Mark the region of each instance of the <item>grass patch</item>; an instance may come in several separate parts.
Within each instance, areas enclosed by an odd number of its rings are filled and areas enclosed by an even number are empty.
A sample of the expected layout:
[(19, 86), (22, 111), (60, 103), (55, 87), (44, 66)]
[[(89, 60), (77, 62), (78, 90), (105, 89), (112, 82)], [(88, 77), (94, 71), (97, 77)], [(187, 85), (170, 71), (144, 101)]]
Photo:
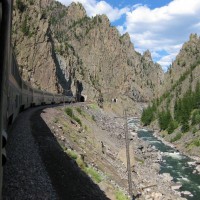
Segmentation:
[(196, 147), (200, 147), (200, 139), (194, 139), (190, 144), (189, 146), (191, 147), (195, 146)]
[(129, 198), (121, 191), (116, 191), (115, 194), (116, 199), (119, 200), (129, 200)]
[(200, 139), (195, 139), (197, 140), (194, 140), (193, 144), (195, 145), (193, 146), (199, 147), (200, 145)]
[(68, 107), (65, 109), (65, 113), (70, 117), (76, 121), (81, 127), (82, 125), (82, 123), (80, 119), (74, 115), (73, 110), (70, 108)]
[(86, 165), (83, 160), (79, 157), (76, 159), (76, 162), (80, 168), (84, 171), (86, 170)]
[(66, 109), (65, 107), (65, 113), (72, 118), (73, 116), (73, 110), (71, 108), (67, 107)]
[(68, 149), (65, 152), (74, 160), (75, 160), (77, 164), (86, 174), (90, 176), (92, 180), (96, 183), (100, 183), (103, 179), (103, 178), (99, 173), (99, 172), (94, 169), (95, 168), (89, 167), (87, 165), (77, 153), (72, 150)]
[(79, 114), (82, 115), (83, 115), (83, 112), (80, 107), (77, 107), (76, 109)]
[(74, 116), (73, 119), (81, 126), (82, 126), (82, 122), (81, 121), (78, 117)]
[(89, 105), (91, 109), (98, 110), (99, 108), (97, 104), (91, 104)]
[(101, 175), (93, 168), (91, 167), (89, 167), (85, 169), (85, 172), (89, 175), (91, 176), (92, 180), (96, 182), (96, 183), (100, 183), (103, 179)]
[(180, 139), (181, 139), (182, 135), (182, 133), (177, 133), (175, 137), (170, 140), (170, 142), (174, 142)]
[(78, 155), (73, 151), (69, 149), (68, 148), (66, 152), (72, 159), (76, 160), (78, 157)]
[(140, 164), (144, 164), (144, 160), (141, 159), (137, 157), (135, 157), (135, 159), (136, 161), (142, 163)]

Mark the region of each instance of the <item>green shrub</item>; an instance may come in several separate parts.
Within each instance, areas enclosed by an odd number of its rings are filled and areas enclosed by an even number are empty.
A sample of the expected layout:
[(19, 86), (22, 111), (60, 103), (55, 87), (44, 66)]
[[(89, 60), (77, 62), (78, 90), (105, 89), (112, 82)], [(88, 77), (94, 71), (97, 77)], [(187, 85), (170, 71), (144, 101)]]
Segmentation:
[(164, 111), (160, 112), (159, 115), (159, 123), (160, 129), (165, 130), (169, 127), (170, 123), (171, 125), (170, 130), (171, 132), (174, 127), (171, 127), (176, 124), (173, 124), (171, 115), (169, 110), (167, 111), (166, 112)]
[(199, 124), (200, 122), (200, 111), (198, 110), (197, 110), (193, 113), (192, 118), (192, 125)]
[(77, 155), (75, 152), (69, 149), (68, 148), (66, 152), (72, 159), (76, 160), (78, 156)]
[(195, 126), (192, 131), (193, 135), (194, 134), (197, 132), (197, 128)]
[(198, 138), (199, 139), (195, 139), (190, 142), (187, 146), (187, 148), (191, 148), (190, 149), (195, 146), (198, 147), (200, 147), (200, 139)]
[(170, 140), (172, 142), (174, 142), (178, 140), (182, 137), (182, 133), (177, 133), (175, 137)]
[(28, 24), (28, 16), (25, 16), (25, 18), (22, 24), (21, 29), (21, 30), (24, 34), (25, 35), (27, 36), (31, 34), (30, 32), (30, 28)]
[(73, 110), (71, 108), (68, 107), (65, 109), (65, 113), (73, 119), (81, 126), (82, 126), (82, 123), (80, 119), (74, 115)]
[(79, 114), (85, 117), (84, 111), (79, 107), (76, 108), (76, 109)]
[(144, 125), (148, 125), (155, 119), (155, 115), (154, 114), (156, 111), (156, 107), (154, 104), (153, 106), (149, 106), (145, 109), (143, 111), (141, 118), (141, 120)]
[(115, 194), (116, 199), (119, 200), (129, 200), (129, 198), (121, 191), (116, 191)]
[(193, 141), (194, 146), (195, 146), (199, 147), (200, 145), (200, 139), (197, 139)]
[(26, 9), (26, 5), (21, 1), (23, 0), (16, 0), (16, 4), (17, 10), (18, 8), (20, 12), (24, 12)]
[(76, 109), (78, 113), (82, 115), (82, 111), (80, 107), (77, 107)]
[(171, 121), (167, 129), (168, 133), (169, 134), (173, 133), (173, 132), (178, 126), (178, 122), (174, 120), (175, 121)]
[(184, 134), (186, 132), (189, 131), (190, 127), (188, 122), (186, 120), (182, 125), (181, 130)]
[(83, 160), (79, 157), (76, 159), (76, 162), (80, 168), (84, 171), (86, 170), (86, 165)]
[(72, 118), (81, 126), (82, 126), (82, 122), (81, 121), (78, 117), (74, 116)]
[(72, 118), (73, 116), (73, 110), (71, 108), (68, 107), (65, 109), (65, 113)]
[(100, 183), (103, 179), (101, 175), (93, 168), (91, 167), (87, 167), (89, 168), (86, 168), (85, 172), (89, 175), (91, 176), (92, 180), (93, 180), (97, 183)]

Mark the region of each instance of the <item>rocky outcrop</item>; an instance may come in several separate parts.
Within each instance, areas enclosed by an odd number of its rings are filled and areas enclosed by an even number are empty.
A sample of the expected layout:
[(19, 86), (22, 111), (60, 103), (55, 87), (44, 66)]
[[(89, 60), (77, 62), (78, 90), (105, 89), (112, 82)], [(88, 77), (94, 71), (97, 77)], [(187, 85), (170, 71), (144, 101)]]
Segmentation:
[[(60, 92), (77, 94), (81, 94), (87, 96), (89, 100), (98, 99), (101, 97), (104, 101), (109, 101), (117, 96), (125, 96), (136, 101), (148, 101), (159, 94), (159, 90), (157, 86), (162, 83), (163, 73), (161, 67), (157, 64), (153, 63), (150, 52), (147, 51), (142, 55), (135, 51), (128, 32), (121, 36), (115, 27), (111, 26), (108, 18), (104, 15), (100, 15), (90, 18), (86, 15), (86, 11), (80, 3), (72, 3), (68, 8), (58, 2), (51, 0), (42, 1), (38, 0), (34, 1), (24, 1), (18, 0), (14, 6), (13, 35), (13, 43), (22, 76), (27, 81), (33, 86), (53, 92)], [(22, 5), (23, 9), (20, 9)]]
[(179, 53), (176, 57), (175, 61), (173, 62), (168, 71), (165, 75), (164, 82), (162, 90), (162, 93), (168, 91), (172, 88), (174, 88), (172, 92), (176, 91), (177, 95), (175, 96), (180, 97), (182, 97), (189, 88), (191, 87), (192, 90), (194, 90), (196, 86), (197, 81), (199, 80), (200, 74), (199, 66), (200, 62), (200, 39), (198, 35), (196, 34), (191, 34), (188, 42), (184, 43)]
[[(199, 135), (200, 131), (199, 121), (196, 120), (196, 113), (200, 111), (199, 108), (199, 88), (198, 84), (200, 80), (200, 37), (196, 34), (191, 34), (189, 41), (184, 44), (181, 49), (175, 60), (170, 67), (167, 73), (165, 74), (163, 86), (161, 89), (161, 96), (157, 99), (156, 103), (156, 109), (161, 113), (164, 111), (170, 111), (171, 117), (171, 124), (173, 123), (178, 124), (172, 128), (170, 133), (170, 127), (169, 123), (165, 131), (163, 131), (160, 133), (165, 140), (175, 143), (178, 150), (187, 154), (195, 156), (198, 156), (200, 151)], [(165, 129), (159, 125), (159, 120), (161, 120), (161, 116), (155, 114), (158, 120), (152, 121), (151, 127), (155, 129)], [(186, 123), (186, 130), (184, 128)], [(179, 109), (182, 112), (178, 112)]]

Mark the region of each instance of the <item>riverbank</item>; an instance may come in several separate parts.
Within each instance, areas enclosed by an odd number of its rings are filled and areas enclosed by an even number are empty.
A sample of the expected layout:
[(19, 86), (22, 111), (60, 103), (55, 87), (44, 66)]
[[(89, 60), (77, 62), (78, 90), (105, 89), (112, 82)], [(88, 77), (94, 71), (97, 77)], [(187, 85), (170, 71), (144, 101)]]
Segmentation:
[[(169, 146), (175, 150), (175, 152), (179, 152), (181, 155), (189, 157), (192, 161), (189, 162), (190, 166), (191, 164), (195, 166), (195, 170), (192, 172), (195, 174), (200, 174), (200, 157), (195, 155), (194, 157), (194, 155), (190, 155), (188, 152), (183, 150), (183, 148), (179, 148), (179, 146), (169, 142), (170, 141), (166, 141), (165, 138), (164, 138), (159, 135), (161, 135), (161, 131), (160, 133), (157, 129), (156, 131), (153, 131), (153, 136), (155, 136), (158, 140), (162, 141), (165, 145)], [(145, 128), (144, 126), (143, 128)], [(151, 131), (150, 129), (149, 131)]]
[(155, 120), (149, 126), (145, 127), (146, 129), (151, 130), (155, 133), (156, 137), (159, 137), (163, 142), (167, 142), (167, 144), (171, 146), (171, 145), (181, 153), (199, 162), (200, 158), (200, 126), (198, 125), (191, 125), (189, 131), (187, 132), (182, 132), (181, 130), (181, 126), (177, 127), (171, 134), (168, 134), (167, 130), (160, 130), (159, 127), (158, 122), (159, 121)]
[(199, 162), (193, 160), (180, 152), (176, 149), (173, 148), (174, 146), (165, 141), (161, 138), (151, 131), (148, 131), (144, 129), (141, 130), (143, 131), (139, 131), (139, 137), (143, 139), (143, 140), (147, 140), (150, 144), (154, 145), (156, 149), (158, 149), (162, 157), (161, 168), (161, 173), (168, 173), (172, 176), (174, 181), (177, 183), (173, 188), (178, 190), (180, 187), (180, 190), (181, 194), (187, 197), (187, 199), (195, 200), (199, 197), (200, 193), (199, 187), (200, 183)]
[[(116, 190), (124, 191), (124, 195), (128, 193), (128, 185), (126, 163), (126, 146), (124, 138), (125, 138), (123, 125), (124, 125), (124, 120), (112, 112), (105, 111), (92, 104), (81, 104), (74, 107), (70, 106), (73, 111), (73, 119), (64, 112), (65, 108), (51, 108), (45, 109), (41, 116), (59, 142), (63, 149), (67, 152), (71, 151), (77, 155), (79, 162), (85, 162), (84, 166), (92, 166), (99, 173), (102, 179), (98, 184), (100, 188), (104, 191), (108, 198), (113, 200), (117, 199), (116, 194)], [(180, 200), (185, 199), (180, 196), (180, 193), (172, 189), (174, 184), (175, 184), (169, 174), (160, 174), (160, 163), (162, 158), (157, 150), (147, 142), (139, 138), (133, 130), (130, 133), (130, 147), (131, 169), (133, 193), (138, 196), (137, 199), (146, 200), (150, 199), (159, 200), (168, 200), (173, 199)]]
[(200, 158), (199, 156), (195, 156), (191, 155), (187, 152), (186, 152), (181, 149), (176, 145), (167, 141), (162, 137), (160, 136), (161, 134), (162, 133), (158, 131), (154, 131), (153, 134), (157, 139), (161, 140), (164, 144), (169, 146), (176, 150), (177, 151), (181, 154), (186, 156), (192, 159), (197, 162), (200, 162)]

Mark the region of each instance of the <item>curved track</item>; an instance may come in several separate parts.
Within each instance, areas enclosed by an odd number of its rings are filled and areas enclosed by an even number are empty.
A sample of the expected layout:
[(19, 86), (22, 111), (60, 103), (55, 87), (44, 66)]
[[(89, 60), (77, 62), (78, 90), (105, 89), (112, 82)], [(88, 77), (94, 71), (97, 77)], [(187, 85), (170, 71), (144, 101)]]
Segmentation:
[[(7, 138), (7, 126), (13, 122), (19, 113), (21, 111), (32, 106), (36, 105), (53, 104), (65, 102), (73, 102), (76, 100), (71, 96), (67, 96), (63, 94), (55, 94), (33, 88), (21, 78), (18, 68), (18, 66), (11, 44), (12, 18), (12, 6), (13, 1), (9, 0), (0, 0), (0, 158), (0, 200), (1, 198), (2, 183), (3, 171), (3, 167), (6, 162), (6, 153), (5, 149)], [(19, 146), (15, 148), (20, 148)]]
[(60, 199), (79, 200), (83, 199), (90, 200), (103, 200), (108, 199), (103, 192), (99, 189), (98, 185), (94, 184), (88, 176), (81, 171), (73, 160), (66, 155), (46, 124), (40, 116), (42, 109), (46, 107), (40, 107), (29, 109), (19, 115), (16, 120), (9, 134), (9, 138), (7, 146), (8, 157), (8, 161), (5, 168), (3, 191), (3, 199), (18, 199), (22, 200), (33, 199)]

